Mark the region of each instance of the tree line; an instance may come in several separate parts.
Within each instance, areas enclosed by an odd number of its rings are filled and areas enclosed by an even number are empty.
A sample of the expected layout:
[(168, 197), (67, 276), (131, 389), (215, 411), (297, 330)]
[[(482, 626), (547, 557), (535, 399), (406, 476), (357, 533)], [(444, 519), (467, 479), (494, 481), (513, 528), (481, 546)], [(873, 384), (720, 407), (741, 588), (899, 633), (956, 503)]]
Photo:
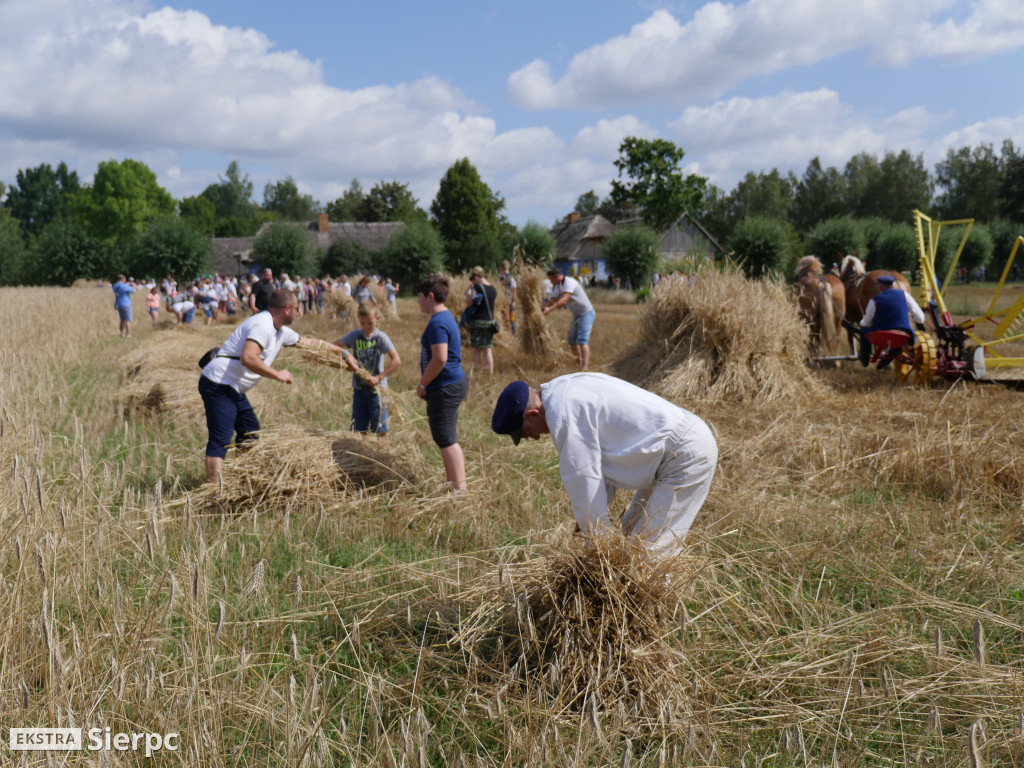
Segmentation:
[[(485, 183), (471, 162), (464, 158), (455, 162), (442, 177), (436, 197), (425, 210), (402, 181), (381, 181), (366, 191), (355, 178), (341, 197), (325, 205), (301, 193), (293, 177), (266, 183), (261, 204), (254, 200), (254, 184), (236, 161), (200, 194), (177, 201), (158, 183), (155, 173), (143, 163), (132, 159), (101, 161), (90, 185), (84, 184), (64, 162), (19, 170), (14, 183), (0, 186), (0, 285), (39, 284), (68, 285), (80, 278), (110, 278), (120, 272), (139, 277), (174, 276), (185, 280), (212, 270), (211, 238), (259, 236), (254, 243), (254, 259), (264, 266), (301, 275), (372, 271), (391, 275), (408, 284), (430, 271), (462, 272), (478, 264), (492, 268), (518, 244), (529, 260), (542, 264), (554, 254), (554, 240), (545, 226), (533, 221), (516, 228), (504, 216), (505, 200)], [(338, 241), (327, 254), (320, 254), (301, 228), (287, 223), (312, 221), (323, 211), (335, 222), (401, 222), (405, 225), (382, 253), (369, 253), (356, 243)]]

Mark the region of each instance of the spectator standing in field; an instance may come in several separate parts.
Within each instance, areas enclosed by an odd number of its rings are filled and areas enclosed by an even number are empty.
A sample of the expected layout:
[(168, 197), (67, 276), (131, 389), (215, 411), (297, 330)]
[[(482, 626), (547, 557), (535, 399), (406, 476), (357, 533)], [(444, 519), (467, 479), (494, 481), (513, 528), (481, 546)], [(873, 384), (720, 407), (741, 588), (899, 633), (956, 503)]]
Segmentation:
[(419, 397), (426, 401), (428, 421), (432, 437), (440, 450), (448, 482), (457, 493), (466, 489), (464, 454), (457, 440), (458, 409), (468, 393), (468, 380), (461, 366), (461, 338), (457, 322), (445, 304), (449, 293), (449, 280), (443, 276), (433, 275), (423, 280), (417, 287), (417, 298), (420, 311), (430, 317), (421, 339), (421, 378), (416, 390)]
[(270, 296), (274, 293), (275, 289), (272, 270), (269, 268), (265, 268), (262, 273), (261, 280), (253, 285), (249, 301), (250, 310), (254, 314), (268, 310)]
[(400, 288), (398, 284), (393, 283), (392, 279), (388, 278), (381, 286), (385, 293), (387, 301), (391, 306), (394, 312), (395, 317), (398, 317), (397, 301), (396, 297)]
[(357, 312), (359, 327), (333, 343), (342, 348), (342, 356), (354, 371), (361, 368), (371, 375), (368, 381), (353, 373), (352, 430), (363, 433), (372, 432), (382, 438), (386, 437), (389, 428), (387, 411), (377, 388), (388, 386), (387, 377), (396, 371), (401, 364), (399, 353), (386, 333), (377, 328), (380, 318), (378, 309), (365, 302), (358, 306)]
[(508, 318), (510, 330), (514, 336), (516, 332), (516, 323), (515, 314), (517, 293), (517, 282), (510, 271), (510, 264), (508, 260), (504, 260), (500, 262), (498, 269), (498, 282), (503, 288), (507, 296), (508, 302)]
[(547, 273), (552, 285), (551, 293), (545, 302), (542, 311), (545, 316), (554, 310), (568, 305), (573, 317), (567, 339), (572, 351), (576, 354), (581, 370), (586, 371), (589, 365), (590, 354), (589, 341), (596, 313), (582, 285), (574, 278), (563, 275), (559, 269), (553, 267)]
[(128, 282), (124, 274), (119, 274), (116, 282), (111, 286), (115, 297), (115, 307), (119, 316), (120, 338), (131, 337), (132, 305), (132, 296), (135, 292), (135, 286)]
[(488, 376), (492, 378), (494, 371), (493, 348), (493, 337), (495, 333), (495, 318), (493, 310), (497, 297), (497, 290), (487, 279), (486, 273), (481, 266), (472, 267), (470, 278), (472, 285), (467, 295), (466, 304), (467, 313), (466, 318), (469, 331), (471, 350), (474, 367), (483, 366)]
[(340, 289), (346, 297), (352, 298), (352, 287), (349, 281), (347, 276), (343, 274), (340, 277), (340, 281), (339, 285)]
[(154, 285), (150, 290), (147, 296), (147, 308), (152, 321), (152, 326), (155, 330), (158, 325), (158, 319), (161, 303), (160, 288)]
[(263, 377), (289, 384), (294, 383), (290, 371), (271, 367), (281, 348), (303, 342), (307, 344), (319, 343), (338, 355), (342, 353), (341, 347), (323, 341), (301, 336), (289, 327), (299, 310), (294, 292), (281, 289), (271, 295), (268, 309), (252, 316), (238, 326), (211, 361), (203, 368), (199, 386), (205, 409), (208, 434), (205, 456), (205, 464), (208, 482), (216, 482), (222, 471), (224, 458), (233, 438), (236, 444), (254, 440), (260, 427), (259, 421), (245, 393)]
[(370, 276), (363, 276), (360, 280), (354, 292), (353, 297), (357, 305), (364, 303), (371, 303), (374, 307), (378, 306), (370, 285)]
[(636, 492), (622, 519), (622, 532), (639, 538), (650, 553), (676, 554), (708, 494), (717, 463), (718, 447), (710, 428), (695, 415), (647, 391), (616, 378), (599, 373), (576, 373), (553, 379), (536, 390), (521, 380), (508, 385), (498, 398), (492, 419), (492, 430), (499, 434), (508, 434), (517, 445), (523, 437), (536, 440), (549, 433), (559, 455), (559, 472), (571, 503), (578, 530), (589, 536), (610, 524), (609, 507), (615, 487)]

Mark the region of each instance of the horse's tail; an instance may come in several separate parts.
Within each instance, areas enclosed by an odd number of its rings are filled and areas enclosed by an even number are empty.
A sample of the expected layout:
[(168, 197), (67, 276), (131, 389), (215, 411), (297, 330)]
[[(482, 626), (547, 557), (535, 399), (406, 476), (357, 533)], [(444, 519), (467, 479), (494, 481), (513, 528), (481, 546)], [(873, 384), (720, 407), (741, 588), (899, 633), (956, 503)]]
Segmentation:
[(818, 285), (817, 292), (819, 336), (819, 345), (822, 351), (829, 353), (834, 353), (838, 345), (839, 335), (837, 328), (835, 308), (832, 295), (832, 288), (826, 280), (822, 279)]

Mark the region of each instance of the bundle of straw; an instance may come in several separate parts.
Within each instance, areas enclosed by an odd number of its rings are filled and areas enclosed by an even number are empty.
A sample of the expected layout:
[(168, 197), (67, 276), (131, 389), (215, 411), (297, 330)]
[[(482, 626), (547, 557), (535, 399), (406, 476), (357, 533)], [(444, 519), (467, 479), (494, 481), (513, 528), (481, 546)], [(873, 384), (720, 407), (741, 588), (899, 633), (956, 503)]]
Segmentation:
[(203, 484), (193, 499), (199, 506), (222, 511), (267, 507), (279, 509), (291, 507), (308, 508), (339, 502), (362, 488), (391, 488), (416, 481), (412, 466), (402, 457), (380, 449), (373, 438), (366, 439), (349, 433), (334, 433), (290, 427), (262, 431), (259, 439), (236, 451), (225, 464), (221, 484)]
[(693, 579), (677, 559), (651, 559), (640, 543), (613, 530), (589, 540), (576, 535), (536, 559), (502, 567), (488, 576), (481, 605), (464, 625), (471, 627), (456, 638), (469, 658), (481, 658), (499, 686), (532, 691), (539, 686), (566, 704), (581, 705), (586, 697), (606, 709), (622, 701), (639, 719), (658, 719), (666, 708), (683, 702), (682, 652), (667, 642), (677, 631), (673, 617), (681, 587)]
[(708, 267), (688, 279), (658, 284), (639, 316), (638, 342), (613, 365), (615, 374), (683, 405), (695, 399), (772, 402), (788, 398), (822, 397), (825, 391), (807, 367), (808, 331), (780, 286), (772, 282), (749, 280), (734, 270), (720, 271)]
[(119, 397), (123, 402), (127, 411), (158, 413), (173, 413), (183, 411), (198, 411), (203, 403), (197, 389), (198, 374), (190, 373), (176, 369), (152, 369), (141, 372), (128, 384), (120, 390)]
[[(305, 361), (319, 365), (335, 368), (342, 368), (347, 371), (351, 370), (344, 363), (341, 356), (327, 349), (322, 342), (318, 344), (308, 344), (301, 342), (294, 345)], [(363, 368), (359, 368), (353, 373), (367, 383), (370, 384), (371, 374)], [(378, 392), (387, 388), (373, 386), (374, 391)]]
[(356, 306), (354, 301), (351, 297), (346, 295), (339, 287), (333, 291), (324, 294), (324, 304), (326, 312), (343, 320), (347, 321), (355, 317), (356, 311)]
[(538, 364), (553, 367), (569, 361), (571, 357), (565, 342), (554, 332), (541, 311), (547, 294), (544, 289), (545, 271), (538, 267), (523, 267), (519, 273), (517, 293), (517, 333), (523, 352)]
[(387, 299), (387, 292), (375, 281), (371, 280), (370, 285), (373, 296), (377, 303), (380, 316), (382, 320), (398, 320), (398, 314), (396, 310)]

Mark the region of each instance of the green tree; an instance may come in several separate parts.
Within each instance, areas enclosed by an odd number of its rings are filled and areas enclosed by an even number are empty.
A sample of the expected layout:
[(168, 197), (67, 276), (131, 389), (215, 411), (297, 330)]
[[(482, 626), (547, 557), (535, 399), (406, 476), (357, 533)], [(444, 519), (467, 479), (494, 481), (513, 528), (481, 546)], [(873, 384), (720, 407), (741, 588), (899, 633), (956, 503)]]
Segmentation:
[(606, 238), (602, 247), (602, 255), (609, 272), (629, 281), (634, 290), (650, 284), (659, 260), (660, 239), (658, 233), (646, 225), (638, 224), (619, 228)]
[[(1024, 236), (1024, 223), (1010, 221), (1005, 219), (997, 219), (988, 223), (988, 228), (994, 245), (992, 266), (1001, 274), (1019, 236)], [(1020, 245), (1013, 260), (1020, 268), (1024, 263), (1024, 245)]]
[(1003, 143), (1001, 155), (1000, 196), (1000, 212), (1002, 217), (1014, 221), (1024, 221), (1024, 155), (1017, 150), (1011, 140), (1007, 139)]
[(358, 208), (358, 220), (368, 222), (385, 222), (410, 221), (416, 218), (426, 220), (426, 213), (418, 207), (418, 200), (411, 194), (407, 184), (396, 181), (379, 182), (366, 194)]
[(95, 278), (110, 274), (108, 250), (98, 239), (88, 234), (78, 222), (69, 217), (60, 217), (41, 232), (35, 244), (36, 261), (35, 274), (32, 281), (38, 283), (68, 286), (80, 278)]
[(926, 209), (932, 197), (933, 182), (924, 164), (923, 155), (913, 156), (906, 149), (896, 153), (888, 151), (881, 162), (875, 157), (866, 153), (859, 154), (850, 159), (843, 170), (847, 188), (847, 209), (856, 217), (863, 218), (880, 216), (892, 221), (910, 222), (914, 209)]
[(846, 180), (842, 173), (835, 167), (822, 168), (819, 157), (815, 157), (809, 163), (802, 178), (796, 184), (790, 206), (790, 220), (801, 232), (807, 232), (820, 222), (831, 218), (835, 218), (848, 214)]
[(216, 234), (217, 215), (215, 206), (209, 198), (201, 195), (185, 198), (178, 203), (179, 218), (212, 237)]
[(538, 265), (545, 265), (549, 263), (555, 252), (555, 239), (548, 228), (533, 220), (529, 220), (517, 232), (517, 242), (521, 246), (524, 260), (528, 263)]
[(331, 221), (342, 222), (350, 222), (359, 220), (360, 210), (365, 196), (359, 178), (353, 178), (348, 188), (343, 195), (327, 205), (325, 209)]
[(187, 221), (171, 216), (167, 216), (154, 221), (147, 231), (140, 235), (135, 244), (132, 270), (136, 275), (157, 278), (169, 273), (178, 280), (191, 279), (196, 275), (211, 272), (212, 259), (211, 240), (207, 234)]
[(19, 285), (24, 283), (28, 252), (17, 220), (11, 217), (8, 211), (0, 211), (0, 285), (6, 286)]
[(76, 171), (70, 171), (65, 163), (61, 162), (55, 171), (48, 163), (34, 168), (17, 171), (17, 185), (10, 188), (8, 197), (4, 203), (23, 231), (35, 235), (40, 234), (48, 225), (67, 214), (69, 201), (81, 188)]
[(446, 258), (445, 266), (452, 273), (464, 272), (477, 264), (491, 269), (500, 258), (499, 238), (501, 223), (499, 214), (504, 207), (504, 200), (493, 192), (480, 177), (478, 171), (466, 157), (458, 160), (449, 168), (441, 179), (437, 195), (431, 205), (432, 221), (442, 240)]
[(685, 210), (696, 216), (701, 212), (706, 179), (694, 173), (684, 177), (679, 166), (685, 154), (684, 150), (668, 140), (627, 137), (619, 146), (619, 157), (614, 163), (619, 177), (612, 181), (611, 201), (616, 204), (629, 201), (635, 204), (645, 222), (660, 232), (679, 218)]
[(321, 266), (321, 271), (326, 274), (335, 275), (371, 274), (374, 267), (374, 258), (370, 253), (361, 243), (349, 240), (340, 239), (333, 242), (324, 256)]
[(574, 209), (581, 217), (586, 217), (596, 214), (600, 201), (598, 196), (592, 189), (579, 196)]
[(264, 209), (274, 214), (277, 219), (287, 221), (311, 221), (319, 211), (320, 207), (311, 195), (303, 195), (299, 190), (296, 183), (292, 177), (288, 176), (284, 180), (267, 183), (264, 188)]
[(413, 220), (389, 239), (380, 254), (382, 271), (403, 286), (412, 287), (424, 278), (441, 270), (443, 265), (442, 241), (434, 228), (428, 222)]
[(762, 277), (774, 272), (785, 273), (791, 259), (790, 245), (791, 241), (788, 225), (779, 219), (763, 216), (752, 216), (738, 222), (729, 240), (729, 245), (747, 275), (753, 277)]
[(215, 235), (219, 237), (235, 237), (250, 236), (256, 233), (262, 223), (272, 218), (270, 214), (261, 210), (253, 201), (253, 184), (248, 175), (243, 174), (237, 161), (231, 161), (223, 177), (218, 176), (218, 183), (209, 185), (200, 195), (213, 203), (216, 211)]
[(1001, 174), (1000, 161), (991, 144), (983, 143), (975, 148), (965, 146), (957, 149), (949, 148), (945, 158), (935, 166), (935, 176), (938, 187), (943, 191), (936, 197), (936, 206), (940, 219), (976, 218), (980, 221), (987, 221), (998, 216), (1000, 212), (1000, 194)]
[(826, 264), (842, 260), (846, 255), (851, 254), (866, 258), (866, 243), (859, 221), (848, 216), (823, 221), (815, 226), (807, 235), (804, 242), (806, 253), (815, 255)]
[(89, 233), (105, 242), (127, 244), (139, 233), (145, 230), (156, 218), (175, 213), (176, 205), (170, 194), (158, 184), (155, 173), (143, 163), (129, 158), (121, 162), (111, 160), (100, 163), (91, 186), (83, 189), (73, 198), (72, 207)]
[(272, 224), (261, 232), (253, 243), (252, 257), (255, 262), (263, 267), (269, 267), (277, 274), (284, 272), (293, 276), (313, 274), (317, 269), (318, 256), (305, 229), (294, 224), (278, 222)]

